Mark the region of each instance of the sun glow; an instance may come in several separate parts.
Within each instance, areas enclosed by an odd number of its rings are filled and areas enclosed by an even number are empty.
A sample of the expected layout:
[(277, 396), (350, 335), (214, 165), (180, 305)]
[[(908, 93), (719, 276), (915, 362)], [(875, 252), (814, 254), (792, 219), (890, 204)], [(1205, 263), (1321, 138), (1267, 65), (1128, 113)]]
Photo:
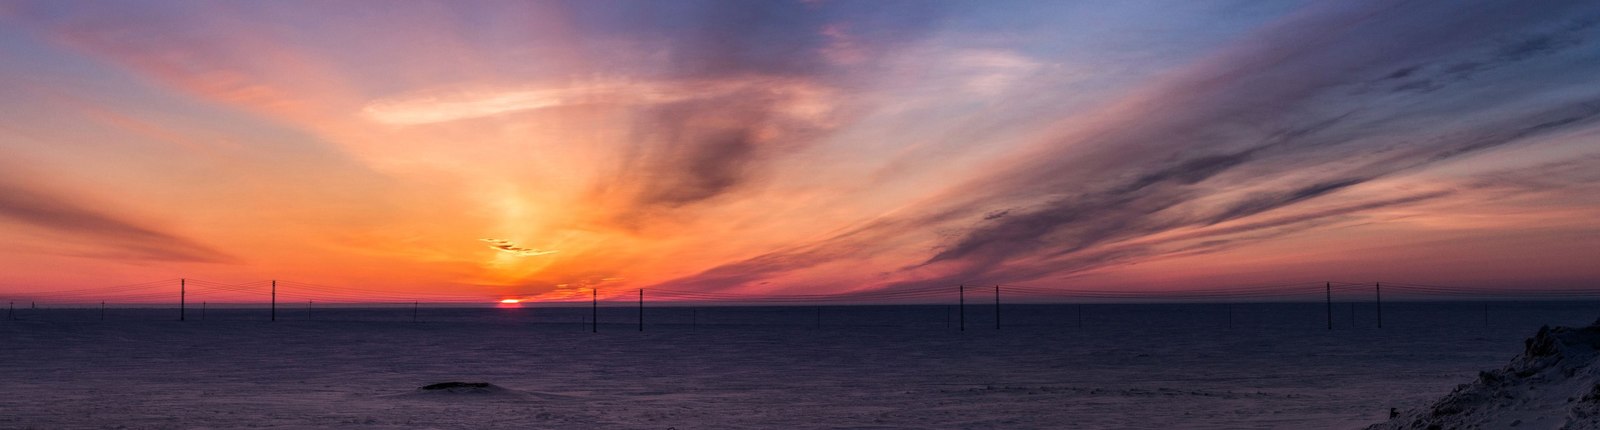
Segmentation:
[(521, 300), (519, 299), (503, 299), (499, 301), (499, 303), (504, 304), (517, 304), (521, 302)]

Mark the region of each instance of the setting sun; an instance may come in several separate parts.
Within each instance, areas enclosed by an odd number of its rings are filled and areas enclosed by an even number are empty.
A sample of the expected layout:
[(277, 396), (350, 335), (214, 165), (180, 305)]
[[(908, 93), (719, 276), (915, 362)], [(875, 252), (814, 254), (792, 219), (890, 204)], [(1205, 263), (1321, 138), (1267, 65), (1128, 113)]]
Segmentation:
[(521, 300), (519, 299), (503, 299), (499, 301), (499, 303), (504, 304), (517, 304), (521, 302)]

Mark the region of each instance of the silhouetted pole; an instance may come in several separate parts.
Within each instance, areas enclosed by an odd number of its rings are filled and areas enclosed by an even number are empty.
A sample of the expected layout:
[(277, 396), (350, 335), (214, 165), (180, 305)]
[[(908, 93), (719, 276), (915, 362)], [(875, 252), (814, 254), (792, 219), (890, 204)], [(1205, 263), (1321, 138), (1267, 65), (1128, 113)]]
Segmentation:
[(965, 326), (964, 301), (964, 285), (960, 285), (958, 288), (960, 323), (959, 330), (964, 332)]
[(946, 308), (946, 329), (951, 328), (953, 319), (953, 313), (952, 308), (947, 305)]
[(413, 316), (413, 323), (418, 322), (418, 314), (420, 303), (420, 301), (414, 301)]
[(815, 325), (817, 329), (821, 329), (821, 308), (816, 306), (815, 311)]
[(14, 300), (13, 302), (9, 302), (7, 319), (10, 320), (14, 320)]
[(1349, 303), (1350, 317), (1350, 327), (1355, 328), (1356, 316), (1355, 302)]
[(1331, 282), (1325, 284), (1326, 292), (1327, 327), (1329, 331), (1333, 329), (1332, 317), (1331, 312), (1332, 312), (1331, 297)]
[(1375, 293), (1377, 313), (1376, 312), (1377, 320), (1377, 327), (1382, 329), (1382, 313), (1381, 290), (1381, 282), (1379, 283), (1375, 283)]
[(1081, 329), (1083, 326), (1083, 304), (1077, 304), (1077, 327)]
[(207, 310), (207, 302), (203, 301), (202, 304), (202, 320), (203, 322), (206, 318)]
[(592, 289), (592, 306), (591, 325), (592, 333), (597, 333), (598, 316), (597, 299), (597, 289)]
[(692, 330), (697, 330), (698, 324), (698, 319), (697, 315), (698, 311), (697, 309), (691, 309), (691, 326)]
[(104, 301), (101, 302), (100, 316), (100, 320), (103, 321), (105, 320), (105, 310), (106, 306)]
[(1228, 324), (1227, 326), (1230, 331), (1233, 327), (1233, 304), (1227, 304), (1227, 314), (1228, 318), (1227, 320)]
[(1483, 318), (1485, 327), (1489, 327), (1489, 305), (1487, 301), (1483, 305)]
[(1000, 318), (1000, 286), (996, 285), (994, 290), (995, 294), (995, 327), (998, 331), (1001, 327)]
[(271, 303), (270, 320), (275, 322), (276, 318), (276, 282), (274, 279), (271, 283)]
[(643, 331), (644, 325), (644, 289), (640, 288), (639, 293), (638, 331)]
[(312, 300), (308, 300), (307, 311), (307, 316), (308, 320), (311, 320), (312, 314), (312, 306), (313, 302)]
[(186, 300), (186, 279), (180, 279), (180, 321), (184, 321), (186, 316), (185, 304)]

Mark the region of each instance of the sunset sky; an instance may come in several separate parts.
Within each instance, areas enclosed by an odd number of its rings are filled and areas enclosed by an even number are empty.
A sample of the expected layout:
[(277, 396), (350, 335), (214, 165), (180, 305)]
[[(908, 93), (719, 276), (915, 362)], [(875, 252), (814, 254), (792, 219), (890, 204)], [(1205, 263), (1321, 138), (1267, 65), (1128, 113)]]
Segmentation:
[(1600, 2), (1275, 2), (503, 1), (456, 2), (270, 1), (5, 1), (0, 1), (0, 293), (80, 288), (183, 277), (229, 282), (281, 279), (383, 290), (554, 299), (644, 287), (750, 294), (808, 294), (967, 283), (1156, 290), (1331, 279), (1524, 288), (1596, 286), (1600, 284)]

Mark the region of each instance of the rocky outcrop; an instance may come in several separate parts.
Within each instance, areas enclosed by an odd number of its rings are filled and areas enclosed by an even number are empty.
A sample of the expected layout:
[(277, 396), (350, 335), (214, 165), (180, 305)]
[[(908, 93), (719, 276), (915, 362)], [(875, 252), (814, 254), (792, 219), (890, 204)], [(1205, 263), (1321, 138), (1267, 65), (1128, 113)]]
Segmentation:
[(1600, 357), (1600, 320), (1586, 328), (1542, 327), (1536, 335), (1526, 340), (1524, 352), (1500, 369), (1480, 372), (1476, 380), (1459, 386), (1449, 394), (1425, 407), (1402, 412), (1387, 422), (1370, 426), (1369, 430), (1394, 429), (1571, 429), (1600, 429), (1600, 368), (1596, 362)]

